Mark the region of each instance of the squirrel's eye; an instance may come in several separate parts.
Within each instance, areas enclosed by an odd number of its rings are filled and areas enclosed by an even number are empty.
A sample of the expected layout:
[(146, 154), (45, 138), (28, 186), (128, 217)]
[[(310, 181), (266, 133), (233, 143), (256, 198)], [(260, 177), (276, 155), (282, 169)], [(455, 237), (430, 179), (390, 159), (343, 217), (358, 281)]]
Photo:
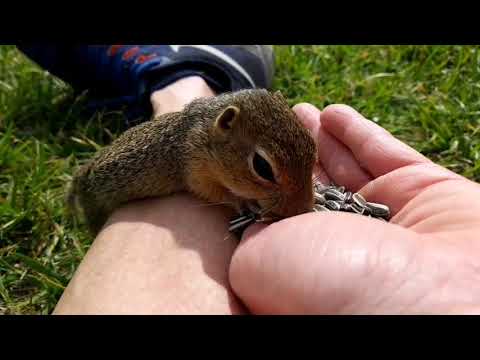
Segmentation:
[(262, 178), (268, 181), (275, 183), (275, 179), (273, 171), (271, 166), (267, 160), (266, 160), (260, 155), (256, 152), (255, 151), (252, 161), (252, 167), (256, 174)]

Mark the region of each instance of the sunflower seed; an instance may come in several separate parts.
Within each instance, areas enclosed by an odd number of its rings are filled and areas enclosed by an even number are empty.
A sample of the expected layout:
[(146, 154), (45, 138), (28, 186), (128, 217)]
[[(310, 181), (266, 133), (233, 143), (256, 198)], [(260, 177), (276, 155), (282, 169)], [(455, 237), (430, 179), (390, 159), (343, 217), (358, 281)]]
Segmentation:
[(344, 199), (345, 203), (351, 203), (352, 201), (352, 194), (353, 196), (352, 192), (348, 191), (344, 194)]
[(315, 203), (318, 204), (323, 205), (326, 201), (326, 199), (324, 195), (316, 192), (314, 194)]
[(366, 206), (374, 216), (379, 217), (388, 217), (390, 216), (390, 212), (388, 207), (382, 204), (370, 202), (369, 201), (366, 205)]
[(242, 220), (243, 221), (238, 221), (229, 227), (229, 231), (234, 231), (236, 230), (247, 226), (256, 221), (250, 217), (247, 218)]
[(362, 207), (357, 205), (358, 204), (353, 203), (352, 205), (351, 203), (351, 207), (352, 211), (358, 214), (363, 215), (365, 211), (365, 208)]
[[(318, 183), (313, 185), (314, 195), (314, 205), (311, 212), (338, 211), (348, 212), (377, 219), (388, 222), (390, 215), (390, 209), (386, 205), (367, 201), (361, 194), (348, 191), (344, 186), (336, 186), (335, 184), (325, 185)], [(256, 222), (262, 222), (267, 219), (262, 212), (256, 212), (251, 209), (245, 211), (242, 215), (230, 221), (229, 231), (241, 233), (249, 225)]]
[(364, 197), (360, 194), (358, 193), (356, 193), (352, 195), (353, 202), (359, 206), (362, 207), (366, 207), (367, 203), (367, 202)]
[(254, 213), (249, 213), (251, 214), (241, 216), (230, 221), (230, 225), (233, 225), (239, 222), (242, 222), (247, 219), (254, 219), (255, 217)]
[(341, 211), (350, 212), (354, 212), (354, 211), (351, 204), (343, 203), (341, 203), (341, 207), (340, 209)]
[(344, 194), (334, 189), (328, 189), (324, 194), (325, 199), (330, 200), (339, 201), (343, 202), (345, 197)]
[(326, 207), (331, 210), (338, 211), (342, 208), (341, 207), (340, 203), (337, 202), (332, 200), (327, 200), (325, 204)]

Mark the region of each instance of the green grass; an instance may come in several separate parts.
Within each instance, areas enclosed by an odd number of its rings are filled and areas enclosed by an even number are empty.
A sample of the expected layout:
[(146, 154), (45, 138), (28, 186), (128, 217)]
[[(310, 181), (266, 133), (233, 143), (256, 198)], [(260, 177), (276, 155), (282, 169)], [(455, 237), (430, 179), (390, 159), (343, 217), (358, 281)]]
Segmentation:
[[(89, 158), (98, 147), (108, 143), (122, 131), (123, 115), (116, 113), (101, 113), (89, 118), (81, 115), (83, 97), (74, 98), (72, 90), (68, 86), (33, 64), (13, 47), (0, 45), (0, 313), (13, 314), (47, 314), (52, 311), (62, 292), (91, 243), (83, 225), (75, 224), (65, 212), (63, 199), (64, 189), (75, 166)], [(275, 87), (288, 96), (292, 105), (298, 102), (310, 102), (321, 108), (332, 103), (348, 103), (433, 160), (473, 180), (480, 181), (480, 48), (466, 46), (277, 46), (277, 65)]]

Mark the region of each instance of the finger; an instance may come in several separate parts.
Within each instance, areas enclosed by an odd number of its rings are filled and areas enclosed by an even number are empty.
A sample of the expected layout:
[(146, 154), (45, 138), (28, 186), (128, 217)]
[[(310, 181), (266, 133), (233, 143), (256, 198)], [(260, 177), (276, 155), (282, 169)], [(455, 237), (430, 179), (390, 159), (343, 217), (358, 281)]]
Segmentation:
[(323, 166), (326, 172), (332, 179), (334, 183), (344, 186), (351, 191), (357, 191), (371, 180), (372, 178), (365, 170), (361, 168), (358, 162), (348, 148), (347, 148), (321, 127), (318, 133), (318, 141), (320, 145), (318, 151), (319, 161)]
[[(405, 221), (405, 217), (409, 217), (409, 215), (421, 213), (419, 209), (424, 207), (429, 208), (429, 203), (436, 203), (444, 196), (438, 195), (438, 199), (425, 197), (418, 197), (430, 187), (437, 186), (442, 182), (453, 180), (460, 180), (465, 181), (466, 179), (432, 162), (429, 163), (417, 164), (402, 167), (377, 178), (369, 183), (359, 191), (368, 201), (373, 202), (388, 204), (392, 216), (391, 222), (404, 225), (411, 225), (411, 221)], [(461, 206), (457, 201), (456, 206)]]
[(321, 124), (321, 112), (311, 104), (298, 104), (293, 108), (300, 120), (307, 128), (311, 129), (312, 134), (316, 140), (318, 152), (318, 159), (320, 164), (328, 176), (334, 183), (342, 185), (352, 191), (356, 191), (371, 180), (371, 176), (359, 166), (357, 161), (349, 149), (341, 143), (330, 134), (324, 130)]
[(400, 227), (373, 219), (347, 214), (316, 213), (298, 216), (268, 226), (250, 227), (245, 233), (242, 241), (233, 255), (230, 267), (230, 283), (234, 291), (251, 312), (263, 314), (323, 314), (384, 312), (382, 301), (390, 296), (395, 286), (404, 282), (411, 272), (412, 259), (418, 252), (416, 246), (416, 234)]
[(322, 127), (347, 147), (353, 154), (361, 167), (365, 168), (371, 174), (375, 177), (378, 177), (401, 167), (418, 163), (427, 163), (431, 161), (410, 147), (394, 137), (384, 129), (371, 121), (366, 119), (360, 114), (349, 106), (343, 105), (330, 105), (323, 110), (322, 115)]
[[(320, 127), (320, 111), (314, 106), (310, 104), (306, 103), (302, 103), (294, 106), (292, 109), (296, 114), (301, 123), (309, 130), (315, 142), (318, 147), (318, 134)], [(314, 166), (313, 173), (313, 177), (315, 182), (319, 182), (323, 184), (330, 184), (331, 180), (327, 173), (323, 167), (318, 161)]]

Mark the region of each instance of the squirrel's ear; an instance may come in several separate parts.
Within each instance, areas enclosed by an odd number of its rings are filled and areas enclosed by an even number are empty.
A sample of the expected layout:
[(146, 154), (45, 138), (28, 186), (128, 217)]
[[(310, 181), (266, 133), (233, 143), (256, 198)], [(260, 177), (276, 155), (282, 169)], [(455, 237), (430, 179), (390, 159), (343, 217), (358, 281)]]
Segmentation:
[(228, 107), (224, 109), (220, 115), (216, 118), (215, 123), (214, 125), (215, 129), (219, 130), (222, 132), (228, 131), (228, 130), (232, 129), (233, 125), (235, 121), (238, 117), (239, 112), (240, 114), (240, 110), (238, 107), (234, 106), (228, 106)]
[(280, 90), (278, 90), (274, 92), (274, 97), (279, 98), (277, 99), (285, 100), (285, 99)]
[(285, 104), (288, 104), (288, 101), (287, 100), (283, 95), (280, 90), (278, 90), (274, 92), (273, 96), (280, 101)]

